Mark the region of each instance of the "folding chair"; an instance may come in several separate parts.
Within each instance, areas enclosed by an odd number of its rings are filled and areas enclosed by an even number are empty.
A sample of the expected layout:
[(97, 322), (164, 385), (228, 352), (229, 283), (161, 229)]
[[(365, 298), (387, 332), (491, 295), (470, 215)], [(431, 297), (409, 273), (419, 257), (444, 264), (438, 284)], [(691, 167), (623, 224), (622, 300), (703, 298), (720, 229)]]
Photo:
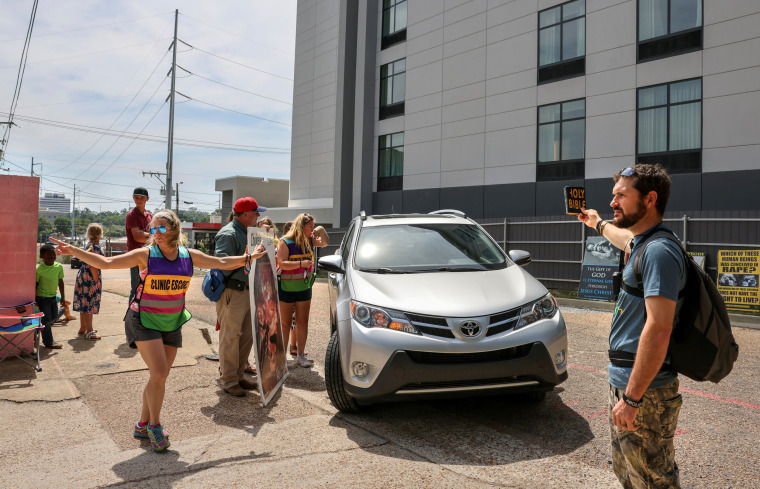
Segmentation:
[[(39, 352), (39, 342), (40, 333), (44, 326), (41, 321), (45, 313), (35, 311), (35, 303), (30, 303), (13, 307), (0, 307), (0, 363), (12, 355), (19, 359), (39, 372), (41, 370)], [(26, 357), (30, 357), (33, 361), (29, 361)], [(36, 365), (33, 363), (36, 358)]]

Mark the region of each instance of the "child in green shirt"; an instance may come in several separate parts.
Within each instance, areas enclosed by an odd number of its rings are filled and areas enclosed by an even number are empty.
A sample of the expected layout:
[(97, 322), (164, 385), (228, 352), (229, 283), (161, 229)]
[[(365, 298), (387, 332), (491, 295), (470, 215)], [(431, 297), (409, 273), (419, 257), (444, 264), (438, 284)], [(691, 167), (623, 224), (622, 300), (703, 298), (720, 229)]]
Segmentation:
[(63, 307), (65, 303), (64, 282), (64, 271), (62, 265), (56, 262), (55, 248), (49, 244), (45, 244), (40, 249), (40, 258), (44, 261), (36, 268), (36, 302), (40, 312), (44, 313), (43, 323), (44, 327), (42, 334), (43, 345), (49, 349), (62, 349), (62, 344), (53, 340), (52, 326), (58, 315), (58, 307), (56, 303), (56, 283), (60, 292), (60, 303)]

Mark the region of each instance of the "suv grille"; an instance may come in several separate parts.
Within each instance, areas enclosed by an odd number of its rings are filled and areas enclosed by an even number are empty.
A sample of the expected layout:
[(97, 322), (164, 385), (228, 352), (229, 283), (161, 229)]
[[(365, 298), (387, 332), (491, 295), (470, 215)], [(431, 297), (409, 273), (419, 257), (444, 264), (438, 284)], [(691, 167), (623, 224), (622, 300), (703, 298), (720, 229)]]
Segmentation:
[[(446, 317), (430, 316), (409, 313), (405, 313), (407, 317), (416, 328), (423, 334), (445, 338), (456, 338), (448, 325)], [(489, 323), (486, 336), (490, 336), (502, 333), (514, 327), (519, 316), (520, 308), (510, 310), (489, 316)]]
[(510, 360), (527, 356), (530, 352), (532, 348), (533, 344), (528, 344), (494, 351), (471, 353), (443, 353), (431, 352), (405, 351), (415, 363), (422, 364), (471, 364)]

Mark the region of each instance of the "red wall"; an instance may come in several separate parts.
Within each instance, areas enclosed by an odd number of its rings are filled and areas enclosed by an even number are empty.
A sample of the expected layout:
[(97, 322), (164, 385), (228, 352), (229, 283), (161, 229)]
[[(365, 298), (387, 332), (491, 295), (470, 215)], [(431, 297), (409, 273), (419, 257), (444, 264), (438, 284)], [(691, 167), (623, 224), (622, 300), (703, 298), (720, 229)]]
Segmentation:
[(36, 260), (38, 256), (36, 242), (37, 235), (39, 200), (39, 178), (18, 176), (0, 175), (0, 306), (14, 306), (34, 301), (35, 293), (35, 278)]

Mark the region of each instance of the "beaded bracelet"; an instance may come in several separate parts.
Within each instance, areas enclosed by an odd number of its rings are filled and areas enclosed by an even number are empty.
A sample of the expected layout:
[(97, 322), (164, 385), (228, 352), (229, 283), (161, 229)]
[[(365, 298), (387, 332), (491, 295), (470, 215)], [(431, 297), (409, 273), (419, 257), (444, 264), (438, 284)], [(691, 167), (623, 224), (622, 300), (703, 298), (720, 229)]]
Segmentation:
[(244, 273), (247, 275), (250, 272), (252, 263), (251, 254), (246, 254), (245, 257)]

